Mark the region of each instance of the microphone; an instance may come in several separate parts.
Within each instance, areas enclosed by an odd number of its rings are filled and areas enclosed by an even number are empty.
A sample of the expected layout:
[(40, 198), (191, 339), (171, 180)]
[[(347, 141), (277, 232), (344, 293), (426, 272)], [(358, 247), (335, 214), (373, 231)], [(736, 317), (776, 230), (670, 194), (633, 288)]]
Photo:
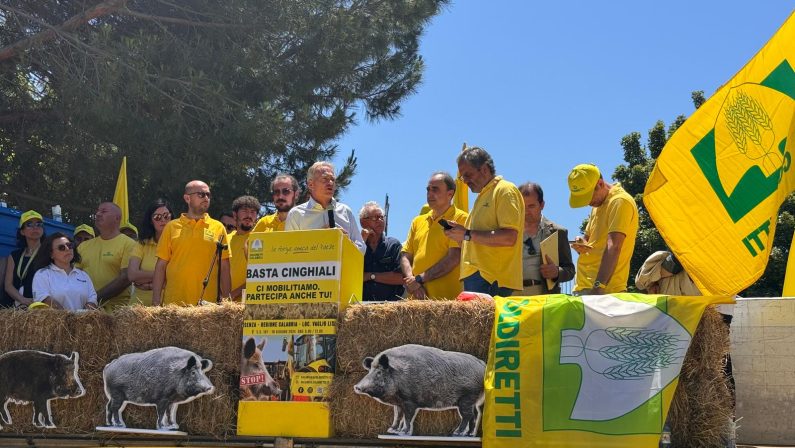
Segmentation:
[(336, 227), (335, 223), (334, 212), (333, 206), (330, 205), (327, 209), (329, 228), (333, 228), (332, 229)]

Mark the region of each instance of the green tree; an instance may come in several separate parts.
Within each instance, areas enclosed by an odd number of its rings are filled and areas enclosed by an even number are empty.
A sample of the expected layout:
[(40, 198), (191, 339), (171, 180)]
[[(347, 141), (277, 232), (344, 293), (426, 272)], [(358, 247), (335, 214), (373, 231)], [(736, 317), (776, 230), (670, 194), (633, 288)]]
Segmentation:
[[(641, 144), (641, 133), (632, 131), (621, 139), (626, 164), (618, 165), (612, 177), (620, 182), (627, 192), (634, 197), (639, 210), (639, 230), (630, 268), (630, 274), (634, 275), (649, 255), (656, 251), (668, 249), (665, 243), (651, 219), (643, 202), (643, 191), (652, 169), (666, 142), (684, 122), (687, 117), (680, 115), (666, 128), (664, 121), (659, 121), (648, 131), (646, 145)], [(781, 207), (770, 257), (767, 267), (762, 277), (740, 295), (751, 297), (775, 297), (781, 294), (792, 235), (795, 230), (795, 195), (790, 195)], [(694, 107), (698, 109), (706, 100), (703, 91), (694, 91), (691, 95)]]
[[(399, 115), (401, 102), (417, 88), (425, 65), (418, 52), (420, 35), (430, 19), (440, 12), (448, 0), (306, 0), (285, 2), (273, 0), (180, 0), (89, 0), (78, 2), (31, 2), (27, 0), (4, 0), (0, 5), (0, 80), (0, 190), (13, 205), (43, 209), (60, 202), (74, 222), (85, 220), (99, 202), (110, 198), (122, 156), (128, 156), (128, 180), (133, 217), (158, 195), (168, 197), (180, 207), (183, 184), (193, 178), (207, 180), (214, 192), (213, 213), (229, 206), (236, 195), (251, 194), (264, 200), (270, 179), (278, 172), (292, 173), (303, 182), (307, 166), (315, 161), (332, 159), (340, 149), (332, 143), (354, 123), (360, 110), (368, 120), (390, 119)], [(353, 152), (338, 172), (340, 188), (346, 187), (357, 170)]]

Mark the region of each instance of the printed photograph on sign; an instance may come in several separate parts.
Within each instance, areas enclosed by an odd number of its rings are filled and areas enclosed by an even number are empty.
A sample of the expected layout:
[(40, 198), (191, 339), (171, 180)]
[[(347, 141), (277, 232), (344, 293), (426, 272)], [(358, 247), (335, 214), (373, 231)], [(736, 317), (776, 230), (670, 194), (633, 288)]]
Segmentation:
[(332, 334), (274, 334), (266, 336), (244, 336), (241, 355), (240, 400), (245, 401), (324, 401), (333, 376), (336, 359), (336, 336)]
[(67, 399), (81, 397), (86, 393), (78, 375), (79, 354), (73, 351), (70, 356), (31, 350), (18, 350), (0, 354), (0, 400), (2, 404), (0, 415), (4, 424), (9, 426), (13, 423), (8, 407), (11, 402), (21, 405), (32, 404), (33, 410), (32, 424), (40, 428), (55, 428), (51, 410), (51, 401), (55, 399)]

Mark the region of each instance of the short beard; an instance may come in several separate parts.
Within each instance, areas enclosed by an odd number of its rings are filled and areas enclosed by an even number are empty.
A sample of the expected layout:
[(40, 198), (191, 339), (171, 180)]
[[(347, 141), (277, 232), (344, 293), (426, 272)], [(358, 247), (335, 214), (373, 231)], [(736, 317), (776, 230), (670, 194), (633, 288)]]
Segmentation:
[(287, 203), (281, 206), (277, 204), (275, 206), (277, 212), (289, 212), (294, 206), (294, 204), (291, 204)]
[(248, 232), (253, 229), (254, 226), (250, 225), (243, 224), (241, 223), (238, 227), (245, 232)]

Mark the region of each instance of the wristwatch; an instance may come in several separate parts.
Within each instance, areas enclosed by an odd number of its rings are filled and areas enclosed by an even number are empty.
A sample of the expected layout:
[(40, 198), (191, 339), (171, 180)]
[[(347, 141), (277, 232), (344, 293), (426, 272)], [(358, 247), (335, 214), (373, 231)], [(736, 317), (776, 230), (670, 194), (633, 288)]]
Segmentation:
[(375, 281), (376, 277), (375, 273), (371, 273), (369, 278), (370, 278), (371, 281)]
[(465, 241), (470, 241), (471, 239), (471, 230), (469, 229), (468, 228), (465, 232), (463, 239)]
[(415, 281), (420, 284), (424, 284), (424, 281), (421, 275), (417, 275), (416, 277), (415, 275)]
[(598, 280), (595, 280), (593, 284), (593, 289), (602, 288), (605, 286), (603, 283)]

